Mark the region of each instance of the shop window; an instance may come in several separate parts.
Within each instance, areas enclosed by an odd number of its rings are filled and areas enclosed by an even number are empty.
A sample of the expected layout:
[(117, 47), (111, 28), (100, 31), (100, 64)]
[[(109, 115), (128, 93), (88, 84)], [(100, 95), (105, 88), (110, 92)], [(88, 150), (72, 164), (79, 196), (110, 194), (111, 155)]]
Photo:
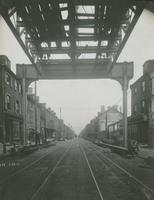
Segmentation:
[(5, 76), (5, 82), (7, 85), (11, 85), (11, 77), (6, 71)]
[(11, 110), (11, 98), (10, 94), (6, 94), (5, 103), (5, 107), (7, 110)]

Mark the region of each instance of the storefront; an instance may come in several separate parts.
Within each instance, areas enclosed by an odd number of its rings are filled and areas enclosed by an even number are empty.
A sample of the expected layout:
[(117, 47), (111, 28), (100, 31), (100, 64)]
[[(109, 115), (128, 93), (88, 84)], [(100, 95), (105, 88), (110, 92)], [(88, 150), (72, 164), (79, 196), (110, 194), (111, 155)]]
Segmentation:
[(5, 142), (11, 144), (15, 143), (16, 142), (21, 143), (22, 139), (22, 124), (23, 126), (22, 118), (18, 118), (13, 116), (5, 115), (4, 121), (5, 131)]

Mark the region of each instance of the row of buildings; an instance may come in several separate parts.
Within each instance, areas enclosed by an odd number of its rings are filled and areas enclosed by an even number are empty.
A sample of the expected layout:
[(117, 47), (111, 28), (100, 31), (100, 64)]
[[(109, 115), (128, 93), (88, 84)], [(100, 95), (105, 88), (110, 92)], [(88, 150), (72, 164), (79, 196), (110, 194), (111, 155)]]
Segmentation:
[[(139, 144), (147, 145), (152, 148), (154, 148), (154, 60), (149, 60), (144, 63), (143, 68), (143, 75), (136, 81), (130, 86), (131, 90), (131, 115), (127, 118), (128, 124), (128, 138), (134, 140), (138, 141)], [(122, 112), (118, 108), (117, 106), (109, 107), (105, 110), (104, 106), (102, 106), (101, 111), (97, 115), (97, 117), (91, 120), (89, 124), (82, 130), (81, 135), (84, 137), (91, 137), (98, 138), (105, 141), (105, 142), (109, 142), (113, 144), (123, 146), (124, 144), (123, 116)]]
[(39, 103), (39, 97), (35, 97), (33, 93), (32, 88), (29, 88), (27, 98), (27, 106), (26, 129), (26, 136), (23, 135), (23, 99), (22, 84), (22, 80), (18, 78), (16, 74), (11, 70), (11, 65), (9, 59), (5, 56), (0, 56), (0, 143), (5, 144), (13, 144), (14, 142), (23, 143), (25, 138), (27, 144), (30, 143), (42, 142), (52, 138), (58, 139), (65, 138), (71, 138), (74, 134), (71, 128), (65, 124), (64, 124), (63, 120), (57, 117), (55, 112), (50, 109), (52, 108), (47, 108), (46, 103)]

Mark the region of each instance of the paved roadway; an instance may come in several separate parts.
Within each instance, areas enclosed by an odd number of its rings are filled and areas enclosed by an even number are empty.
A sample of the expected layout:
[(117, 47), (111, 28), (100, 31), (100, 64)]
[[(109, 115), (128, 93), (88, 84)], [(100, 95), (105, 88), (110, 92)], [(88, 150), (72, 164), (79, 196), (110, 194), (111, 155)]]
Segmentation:
[(153, 169), (144, 166), (139, 169), (137, 167), (140, 160), (128, 161), (124, 158), (111, 152), (106, 148), (102, 148), (82, 139), (76, 139), (69, 141), (62, 141), (57, 143), (57, 145), (42, 149), (32, 154), (22, 157), (7, 158), (0, 161), (0, 200), (150, 200), (154, 199), (154, 176)]

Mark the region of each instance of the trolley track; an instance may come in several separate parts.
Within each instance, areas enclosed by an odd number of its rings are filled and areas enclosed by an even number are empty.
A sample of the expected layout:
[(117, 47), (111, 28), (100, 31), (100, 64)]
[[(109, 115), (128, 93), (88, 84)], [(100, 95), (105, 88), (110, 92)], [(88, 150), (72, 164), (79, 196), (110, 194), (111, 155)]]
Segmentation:
[(96, 200), (98, 199), (103, 200), (103, 197), (100, 190), (96, 180), (95, 176), (86, 156), (86, 154), (80, 144), (75, 140), (72, 146), (72, 149), (61, 159), (60, 160), (57, 167), (51, 171), (51, 173), (45, 182), (44, 181), (38, 190), (35, 194), (34, 194), (30, 200), (42, 200), (46, 199), (46, 200), (50, 199), (59, 200), (76, 199), (84, 200), (86, 199), (91, 200), (95, 199)]
[[(31, 158), (32, 160), (33, 158), (34, 157), (30, 158), (30, 160), (27, 159), (26, 163), (23, 163), (22, 166), (21, 166), (14, 171), (10, 174), (7, 176), (3, 178), (1, 178), (0, 183), (1, 184), (2, 184), (7, 181), (19, 174), (25, 170), (26, 170), (34, 165), (38, 163), (42, 160), (46, 158), (46, 157), (52, 153), (54, 153), (56, 150), (56, 148), (52, 149), (48, 150), (50, 151), (45, 151), (45, 153), (43, 153), (43, 154), (40, 158), (35, 160), (36, 161), (31, 162)], [(18, 161), (14, 161), (16, 162), (20, 162), (20, 160)], [(11, 162), (13, 161), (8, 161)]]
[[(50, 148), (49, 146), (48, 150), (46, 149), (42, 151), (42, 149), (34, 153), (27, 156), (26, 154), (23, 159), (20, 155), (16, 156), (9, 157), (0, 161), (1, 165), (4, 165), (4, 167), (1, 167), (0, 182), (0, 184), (8, 180), (12, 177), (16, 175), (29, 167), (38, 162), (42, 159), (44, 158), (49, 154), (54, 151), (55, 147)], [(7, 175), (6, 177), (5, 172), (7, 169)], [(11, 166), (12, 164), (12, 169), (10, 166), (9, 168), (9, 164)], [(14, 163), (14, 167), (13, 165)]]
[[(143, 200), (152, 200), (154, 196), (153, 194), (153, 190), (144, 183), (141, 182), (135, 177), (125, 168), (118, 164), (114, 158), (115, 158), (112, 153), (84, 140), (78, 139), (72, 140), (74, 141), (60, 143), (60, 145), (49, 153), (49, 155), (43, 156), (36, 163), (36, 159), (31, 165), (27, 166), (15, 174), (3, 183), (3, 188), (0, 187), (0, 199), (5, 200), (9, 199), (14, 200), (20, 199), (25, 200), (47, 200), (51, 199), (58, 200), (78, 200), (76, 199), (85, 200), (85, 199), (92, 200), (130, 200), (134, 200), (138, 199)], [(111, 157), (108, 155), (111, 154)]]
[(103, 196), (98, 184), (93, 171), (90, 163), (84, 150), (81, 146), (80, 144), (80, 148), (84, 156), (86, 162), (90, 171), (91, 175), (97, 189), (99, 196), (101, 200), (104, 200)]
[(67, 149), (66, 149), (62, 155), (60, 157), (53, 168), (52, 170), (51, 168), (51, 170), (46, 177), (42, 182), (41, 184), (35, 192), (31, 197), (30, 200), (32, 200), (36, 199), (39, 194), (43, 188), (47, 183), (49, 179), (55, 171), (59, 165), (66, 155), (70, 149), (72, 145)]
[[(132, 184), (132, 187), (136, 187), (140, 189), (141, 192), (145, 195), (147, 199), (153, 199), (154, 197), (154, 190), (148, 186), (144, 183), (129, 172), (118, 164), (105, 155), (104, 154), (102, 151), (98, 150), (97, 146), (96, 146), (93, 144), (89, 146), (91, 147), (85, 147), (85, 151), (89, 151), (89, 149), (91, 153), (95, 154), (96, 159), (101, 163), (104, 165), (105, 165), (112, 170), (112, 173), (115, 173), (118, 177), (119, 175), (119, 180), (123, 180), (122, 181), (126, 178), (122, 177), (120, 177), (121, 175), (121, 173), (127, 177), (129, 178), (127, 179), (126, 180), (130, 179), (129, 180), (129, 184)], [(130, 185), (129, 186), (130, 188)]]
[[(21, 199), (21, 192), (22, 194), (22, 199), (32, 199), (37, 195), (35, 195), (41, 187), (45, 185), (45, 183), (50, 176), (52, 174), (53, 174), (59, 164), (69, 149), (71, 148), (72, 144), (69, 144), (69, 147), (65, 146), (48, 153), (30, 164), (12, 174), (12, 176), (8, 177), (1, 182), (0, 187), (0, 199), (2, 199), (7, 200), (11, 198), (11, 200)], [(19, 192), (18, 190), (21, 186), (22, 185), (21, 191)], [(17, 194), (14, 193), (14, 191), (17, 191)], [(24, 189), (25, 187), (26, 191)]]

